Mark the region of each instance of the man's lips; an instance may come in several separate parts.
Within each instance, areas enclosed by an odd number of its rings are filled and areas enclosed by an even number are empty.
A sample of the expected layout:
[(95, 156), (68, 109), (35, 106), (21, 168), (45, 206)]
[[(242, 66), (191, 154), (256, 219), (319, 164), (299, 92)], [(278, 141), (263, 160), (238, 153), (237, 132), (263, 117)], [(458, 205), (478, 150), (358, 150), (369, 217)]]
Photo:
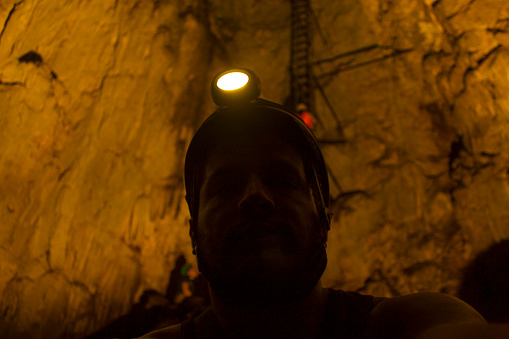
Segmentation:
[(281, 247), (293, 242), (294, 236), (288, 224), (269, 221), (250, 221), (242, 224), (229, 236), (229, 243), (238, 248), (238, 250), (242, 251), (242, 247), (246, 247), (259, 246), (263, 247), (270, 246), (276, 246)]
[(266, 235), (277, 235), (287, 237), (292, 237), (292, 233), (291, 228), (288, 224), (280, 221), (270, 220), (250, 220), (239, 224), (234, 230), (233, 234), (237, 239), (248, 238), (255, 238)]

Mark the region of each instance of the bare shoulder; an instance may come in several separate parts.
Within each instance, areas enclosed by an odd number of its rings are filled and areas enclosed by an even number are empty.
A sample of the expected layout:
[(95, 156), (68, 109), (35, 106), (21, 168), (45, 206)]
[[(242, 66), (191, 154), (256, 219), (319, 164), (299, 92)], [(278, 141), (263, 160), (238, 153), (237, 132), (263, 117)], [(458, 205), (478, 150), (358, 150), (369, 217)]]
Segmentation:
[(438, 293), (417, 293), (398, 297), (390, 298), (380, 301), (370, 313), (368, 317), (368, 321), (367, 338), (411, 338), (426, 330), (440, 325), (454, 323), (463, 323), (486, 324), (484, 318), (473, 308), (464, 302), (457, 298), (449, 295)]
[(175, 325), (160, 329), (149, 333), (141, 337), (138, 338), (140, 339), (171, 339), (175, 338), (177, 339), (181, 338), (181, 324), (176, 324), (178, 325)]
[(406, 314), (426, 316), (428, 318), (449, 318), (451, 317), (464, 319), (465, 317), (479, 320), (484, 321), (481, 315), (472, 307), (458, 298), (453, 296), (441, 293), (425, 292), (427, 293), (418, 293), (385, 299), (378, 303), (372, 312), (373, 315), (382, 316), (388, 314), (392, 316), (403, 311)]

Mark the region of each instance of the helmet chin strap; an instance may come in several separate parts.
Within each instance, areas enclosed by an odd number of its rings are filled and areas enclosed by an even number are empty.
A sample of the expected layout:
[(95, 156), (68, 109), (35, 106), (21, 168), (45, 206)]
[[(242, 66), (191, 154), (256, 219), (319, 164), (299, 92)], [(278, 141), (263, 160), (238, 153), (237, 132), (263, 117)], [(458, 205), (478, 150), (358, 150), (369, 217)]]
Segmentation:
[(302, 272), (301, 282), (297, 284), (296, 288), (293, 294), (297, 296), (305, 297), (309, 295), (320, 279), (324, 272), (327, 265), (326, 242), (318, 244), (320, 245), (315, 246), (314, 252), (310, 261), (307, 268)]
[(296, 280), (294, 285), (289, 286), (287, 293), (281, 295), (279, 299), (298, 299), (308, 297), (319, 281), (327, 265), (327, 257), (324, 243), (319, 245), (315, 246), (311, 260), (307, 263), (307, 267), (299, 272), (299, 275)]

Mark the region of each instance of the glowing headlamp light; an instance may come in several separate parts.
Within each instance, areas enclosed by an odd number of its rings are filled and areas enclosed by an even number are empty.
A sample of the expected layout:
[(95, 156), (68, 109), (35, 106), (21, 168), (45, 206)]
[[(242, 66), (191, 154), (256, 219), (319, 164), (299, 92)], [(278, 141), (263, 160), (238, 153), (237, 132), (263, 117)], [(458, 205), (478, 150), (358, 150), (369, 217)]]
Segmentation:
[(237, 69), (231, 69), (218, 73), (214, 78), (211, 85), (211, 91), (214, 102), (219, 106), (227, 106), (249, 102), (257, 98), (261, 93), (259, 79), (253, 71), (245, 68), (239, 68)]

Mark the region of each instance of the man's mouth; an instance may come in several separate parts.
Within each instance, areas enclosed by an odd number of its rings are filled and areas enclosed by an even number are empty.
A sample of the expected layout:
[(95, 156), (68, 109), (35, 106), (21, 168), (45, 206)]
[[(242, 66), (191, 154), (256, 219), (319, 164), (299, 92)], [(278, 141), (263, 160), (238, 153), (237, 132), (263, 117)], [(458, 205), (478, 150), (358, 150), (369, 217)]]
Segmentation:
[(252, 220), (241, 223), (236, 229), (239, 237), (257, 237), (258, 235), (271, 234), (283, 236), (287, 237), (291, 237), (292, 232), (288, 224), (280, 221), (270, 220)]
[(269, 249), (275, 249), (277, 248), (282, 250), (288, 246), (290, 242), (287, 235), (283, 235), (278, 232), (274, 232), (270, 230), (264, 229), (257, 229), (259, 230), (249, 232), (241, 235), (238, 240), (237, 243), (238, 248), (237, 249), (240, 253), (245, 252), (259, 251)]

